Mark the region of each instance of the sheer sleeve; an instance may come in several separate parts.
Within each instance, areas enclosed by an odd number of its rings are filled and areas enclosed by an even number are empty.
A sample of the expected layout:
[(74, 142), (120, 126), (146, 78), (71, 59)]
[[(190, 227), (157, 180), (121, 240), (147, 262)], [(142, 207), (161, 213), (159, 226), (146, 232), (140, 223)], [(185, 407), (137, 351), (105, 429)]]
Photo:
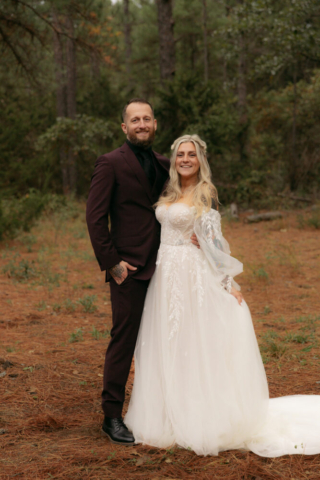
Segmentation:
[(194, 230), (201, 248), (210, 265), (215, 272), (224, 288), (230, 293), (233, 285), (237, 290), (241, 290), (239, 286), (232, 278), (243, 272), (243, 264), (239, 261), (231, 256), (229, 245), (223, 236), (221, 230), (221, 217), (218, 211), (213, 209), (209, 209), (211, 210), (195, 220)]

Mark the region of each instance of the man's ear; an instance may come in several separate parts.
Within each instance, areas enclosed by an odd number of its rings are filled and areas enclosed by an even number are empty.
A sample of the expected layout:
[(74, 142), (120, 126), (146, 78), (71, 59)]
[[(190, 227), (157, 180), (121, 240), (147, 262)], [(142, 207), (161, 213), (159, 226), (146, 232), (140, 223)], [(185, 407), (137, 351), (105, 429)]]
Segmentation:
[(127, 127), (125, 123), (122, 123), (121, 126), (122, 129), (125, 134), (127, 134)]
[(155, 132), (157, 129), (157, 121), (158, 120), (154, 119), (154, 126)]

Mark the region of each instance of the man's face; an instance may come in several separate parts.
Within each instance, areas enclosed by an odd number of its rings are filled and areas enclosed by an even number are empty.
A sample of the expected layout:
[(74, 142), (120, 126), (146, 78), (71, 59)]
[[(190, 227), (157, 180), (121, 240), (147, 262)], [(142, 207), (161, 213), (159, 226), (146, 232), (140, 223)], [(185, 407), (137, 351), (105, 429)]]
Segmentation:
[(124, 121), (121, 125), (123, 131), (127, 136), (128, 140), (135, 145), (148, 148), (153, 143), (157, 126), (157, 121), (154, 119), (152, 111), (148, 104), (138, 103), (131, 103), (127, 108)]

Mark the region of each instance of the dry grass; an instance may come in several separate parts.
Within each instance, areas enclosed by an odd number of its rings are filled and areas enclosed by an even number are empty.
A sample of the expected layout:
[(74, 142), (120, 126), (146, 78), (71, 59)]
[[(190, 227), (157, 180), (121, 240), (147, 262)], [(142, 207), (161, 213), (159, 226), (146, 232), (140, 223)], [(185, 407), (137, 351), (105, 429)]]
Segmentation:
[[(101, 420), (100, 395), (104, 356), (111, 324), (109, 291), (92, 253), (81, 214), (77, 219), (64, 219), (62, 227), (57, 218), (45, 219), (28, 235), (0, 249), (0, 301), (0, 373), (7, 372), (0, 379), (0, 440), (1, 450), (0, 479), (7, 479), (143, 479), (148, 480), (181, 479), (276, 480), (281, 479), (320, 480), (320, 456), (287, 456), (275, 459), (265, 459), (248, 452), (233, 451), (225, 452), (216, 457), (199, 457), (192, 452), (175, 447), (166, 451), (144, 446), (124, 447), (112, 445), (100, 434)], [(294, 212), (279, 223), (248, 225), (241, 223), (225, 224), (225, 234), (231, 245), (233, 255), (241, 259), (247, 268), (239, 281), (252, 313), (267, 372), (271, 397), (292, 394), (320, 394), (320, 350), (319, 346), (320, 320), (319, 232), (311, 228), (299, 229)], [(132, 389), (133, 368), (128, 383), (128, 397)], [(33, 272), (23, 267), (22, 260), (32, 266)]]

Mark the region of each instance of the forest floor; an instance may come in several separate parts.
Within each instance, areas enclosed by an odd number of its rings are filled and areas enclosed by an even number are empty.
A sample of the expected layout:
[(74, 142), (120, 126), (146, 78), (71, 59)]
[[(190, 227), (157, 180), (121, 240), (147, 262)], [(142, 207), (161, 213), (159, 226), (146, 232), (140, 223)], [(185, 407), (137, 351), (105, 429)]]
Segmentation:
[[(310, 456), (294, 455), (271, 459), (261, 458), (250, 452), (230, 451), (211, 457), (198, 456), (191, 451), (175, 447), (165, 450), (142, 446), (124, 447), (113, 445), (101, 435), (102, 414), (100, 404), (104, 357), (111, 327), (111, 311), (109, 289), (93, 255), (84, 220), (84, 206), (42, 218), (30, 233), (21, 235), (20, 239), (0, 244), (0, 453), (0, 479), (121, 479), (165, 480), (190, 479), (267, 480), (271, 479), (320, 480), (320, 455)], [(244, 272), (238, 280), (251, 311), (268, 378), (271, 397), (293, 394), (320, 394), (320, 231), (315, 228), (314, 212), (307, 210), (284, 212), (284, 219), (256, 224), (246, 224), (243, 216), (237, 223), (224, 218), (224, 233), (231, 246), (232, 254), (244, 263)], [(132, 366), (127, 392), (126, 409), (135, 371)]]

